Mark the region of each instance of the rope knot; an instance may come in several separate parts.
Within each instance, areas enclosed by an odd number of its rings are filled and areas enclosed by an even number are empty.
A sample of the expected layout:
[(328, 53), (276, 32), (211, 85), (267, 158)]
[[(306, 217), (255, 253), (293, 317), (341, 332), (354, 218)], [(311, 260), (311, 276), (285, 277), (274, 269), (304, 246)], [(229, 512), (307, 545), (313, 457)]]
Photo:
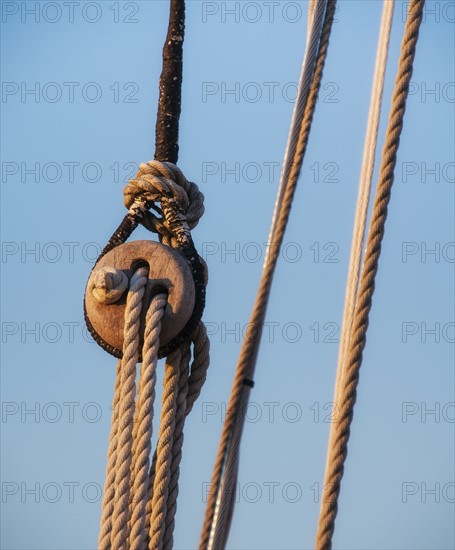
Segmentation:
[[(204, 197), (195, 183), (189, 182), (177, 166), (169, 162), (152, 161), (140, 164), (137, 175), (124, 187), (124, 204), (129, 210), (137, 203), (147, 203), (148, 208), (152, 208), (158, 215), (147, 211), (142, 220), (142, 224), (148, 229), (159, 234), (161, 239), (164, 243), (174, 247), (185, 246), (189, 241), (190, 230), (196, 226), (204, 212)], [(160, 207), (155, 204), (160, 202)]]
[(110, 267), (103, 267), (95, 272), (94, 276), (93, 285), (91, 291), (96, 300), (100, 303), (107, 304), (111, 304), (117, 302), (124, 293), (127, 288), (129, 283), (126, 274), (121, 270)]

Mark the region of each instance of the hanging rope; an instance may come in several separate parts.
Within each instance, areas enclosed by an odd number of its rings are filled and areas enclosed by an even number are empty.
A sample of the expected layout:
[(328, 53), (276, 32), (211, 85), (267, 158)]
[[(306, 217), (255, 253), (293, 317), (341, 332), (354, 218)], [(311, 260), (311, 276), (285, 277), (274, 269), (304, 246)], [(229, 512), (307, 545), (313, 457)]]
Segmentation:
[(108, 453), (108, 461), (106, 471), (106, 476), (104, 488), (104, 494), (102, 506), (102, 513), (100, 523), (100, 529), (98, 541), (98, 546), (99, 550), (106, 550), (110, 548), (110, 536), (112, 528), (112, 515), (114, 506), (116, 465), (116, 458), (118, 434), (118, 423), (119, 409), (121, 361), (118, 361), (113, 403), (113, 414), (111, 424), (111, 429)]
[[(206, 378), (209, 361), (209, 342), (204, 324), (200, 323), (194, 339), (194, 360), (191, 367), (191, 373), (188, 377), (188, 369), (180, 370), (179, 386), (177, 398), (177, 414), (175, 420), (174, 438), (172, 450), (171, 473), (169, 485), (163, 546), (164, 550), (171, 550), (173, 546), (173, 534), (177, 504), (178, 490), (178, 484), (183, 443), (183, 430), (186, 416), (190, 413), (196, 400), (199, 395)], [(189, 360), (189, 348), (186, 352)], [(185, 359), (181, 364), (186, 364)]]
[(151, 441), (153, 429), (153, 406), (155, 399), (156, 372), (158, 357), (160, 326), (167, 300), (165, 294), (158, 294), (152, 300), (147, 312), (144, 336), (143, 359), (140, 373), (138, 394), (136, 407), (137, 411), (134, 423), (133, 442), (133, 461), (134, 465), (133, 478), (131, 483), (132, 497), (130, 549), (141, 549), (146, 539), (145, 524), (145, 518), (149, 481), (149, 459), (151, 451)]
[[(178, 407), (178, 414), (176, 418), (176, 427), (174, 431), (173, 459), (171, 466), (171, 476), (169, 484), (169, 496), (166, 514), (166, 530), (164, 536), (163, 549), (172, 549), (174, 520), (176, 509), (176, 501), (178, 489), (179, 466), (181, 459), (181, 447), (183, 443), (183, 434), (184, 420), (191, 411), (195, 402), (199, 396), (200, 392), (205, 381), (209, 364), (209, 340), (207, 336), (205, 325), (201, 322), (193, 339), (193, 359), (189, 376), (181, 371), (177, 401), (182, 403), (182, 408)], [(147, 505), (147, 523), (150, 524), (150, 517), (152, 510), (152, 501), (157, 459), (157, 454), (155, 450), (149, 477), (149, 489), (150, 495)], [(183, 397), (186, 398), (185, 409), (183, 409)], [(186, 410), (183, 420), (181, 414), (181, 410)], [(174, 503), (170, 504), (171, 498)], [(187, 388), (185, 383), (187, 379)]]
[(128, 513), (130, 494), (130, 474), (132, 458), (133, 428), (136, 368), (139, 354), (139, 339), (140, 317), (142, 309), (142, 299), (144, 295), (148, 272), (147, 268), (141, 268), (133, 275), (125, 312), (124, 345), (121, 369), (118, 426), (118, 433), (114, 484), (115, 490), (114, 505), (112, 515), (112, 524), (111, 545), (115, 548), (125, 548), (128, 541)]
[[(189, 342), (168, 357), (165, 367), (163, 402), (155, 464), (149, 471), (149, 461), (151, 446), (153, 412), (161, 321), (167, 301), (165, 294), (158, 294), (153, 297), (146, 316), (140, 375), (136, 403), (136, 367), (139, 355), (139, 328), (145, 290), (148, 279), (148, 268), (141, 267), (134, 273), (130, 283), (125, 313), (124, 354), (118, 365), (114, 395), (112, 424), (98, 548), (103, 549), (125, 549), (132, 550), (172, 548), (178, 486), (179, 469), (182, 453), (184, 422), (199, 394), (206, 377), (209, 361), (209, 345), (204, 325), (200, 323), (194, 337), (194, 359), (190, 370), (189, 366), (191, 355)], [(93, 289), (96, 295), (103, 294), (101, 276), (97, 278), (99, 285)], [(108, 270), (106, 277), (111, 275), (112, 270)], [(111, 288), (105, 294), (113, 293)]]
[[(318, 0), (309, 44), (318, 43), (317, 57), (312, 69), (313, 75), (306, 106), (302, 107), (301, 102), (305, 92), (304, 87), (300, 85), (287, 151), (292, 150), (292, 155), (287, 153), (287, 160), (283, 169), (275, 213), (275, 218), (272, 223), (272, 233), (261, 280), (249, 325), (254, 328), (255, 334), (244, 340), (235, 376), (217, 455), (211, 481), (211, 489), (208, 499), (205, 518), (200, 541), (200, 549), (212, 548), (216, 550), (223, 549), (227, 539), (235, 497), (233, 493), (237, 477), (239, 448), (245, 417), (246, 406), (249, 398), (265, 316), (274, 273), (285, 231), (306, 148), (323, 72), (335, 8), (336, 0)], [(303, 67), (302, 77), (308, 73)], [(322, 31), (318, 32), (323, 18)], [(293, 135), (298, 135), (295, 141)], [(296, 133), (294, 126), (299, 129)]]
[(352, 332), (347, 353), (347, 367), (339, 392), (337, 422), (333, 424), (333, 430), (328, 452), (327, 469), (324, 482), (324, 488), (315, 547), (319, 550), (330, 550), (335, 524), (341, 482), (343, 475), (349, 437), (363, 352), (365, 345), (368, 322), (385, 225), (393, 181), (408, 92), (425, 0), (412, 0), (409, 5), (408, 14), (401, 49), (396, 80), (392, 98), (392, 103), (383, 151), (380, 171), (369, 229), (366, 249), (352, 325)]
[[(147, 281), (148, 269), (144, 267), (137, 270), (131, 279), (125, 312), (124, 353), (118, 367), (114, 394), (113, 413), (103, 505), (99, 543), (99, 548), (123, 548), (127, 546), (128, 538), (128, 512), (130, 505), (131, 471), (137, 471), (136, 460), (145, 449), (136, 446), (133, 466), (132, 464), (133, 430), (136, 368), (139, 354), (139, 332), (143, 298)], [(153, 302), (159, 301), (161, 308), (161, 315), (147, 316), (148, 322), (155, 322), (155, 327), (148, 324), (147, 330), (159, 335), (164, 296), (159, 296)], [(156, 365), (156, 358), (148, 356), (143, 361), (143, 371), (151, 371)], [(153, 399), (154, 389), (153, 383), (149, 388), (150, 392), (149, 399)], [(145, 439), (141, 438), (142, 445), (146, 445)], [(139, 407), (139, 413), (143, 413), (143, 407)], [(144, 391), (140, 397), (144, 400)], [(156, 308), (150, 308), (154, 313)], [(144, 385), (142, 380), (141, 391)], [(136, 422), (142, 420), (138, 417)]]
[(150, 548), (157, 549), (162, 548), (165, 529), (169, 485), (171, 474), (172, 450), (174, 438), (175, 420), (177, 413), (177, 399), (179, 390), (180, 365), (182, 352), (179, 350), (171, 355), (166, 362), (160, 430), (157, 448), (157, 453), (152, 498), (152, 510), (150, 524)]
[(183, 356), (180, 359), (180, 364), (186, 367), (180, 370), (178, 384), (176, 412), (174, 430), (174, 435), (172, 443), (170, 466), (170, 474), (167, 492), (166, 509), (166, 513), (164, 525), (163, 544), (164, 549), (173, 548), (173, 534), (175, 523), (175, 517), (177, 506), (178, 488), (178, 484), (180, 473), (180, 464), (182, 456), (183, 438), (183, 431), (186, 415), (186, 402), (188, 391), (188, 366), (190, 359), (190, 350), (189, 346), (182, 346), (180, 352)]

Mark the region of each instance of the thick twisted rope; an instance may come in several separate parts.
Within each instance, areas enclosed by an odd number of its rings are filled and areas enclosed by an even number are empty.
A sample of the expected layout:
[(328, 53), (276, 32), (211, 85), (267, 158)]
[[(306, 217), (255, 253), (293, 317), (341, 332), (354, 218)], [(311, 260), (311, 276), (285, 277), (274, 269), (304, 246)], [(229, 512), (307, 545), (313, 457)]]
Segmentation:
[(143, 356), (140, 374), (140, 378), (134, 423), (133, 467), (131, 484), (132, 488), (130, 550), (142, 550), (146, 536), (145, 527), (145, 515), (148, 490), (148, 475), (150, 463), (151, 442), (153, 426), (153, 406), (155, 398), (156, 370), (158, 360), (159, 338), (161, 327), (161, 321), (167, 301), (165, 294), (158, 294), (152, 300), (147, 312), (144, 336)]
[(120, 380), (119, 415), (117, 430), (117, 443), (114, 486), (115, 490), (114, 504), (112, 516), (111, 546), (117, 549), (126, 549), (128, 544), (128, 515), (130, 495), (130, 477), (132, 456), (134, 403), (136, 388), (135, 389), (136, 366), (138, 361), (140, 317), (142, 309), (142, 300), (147, 282), (148, 269), (144, 267), (137, 270), (132, 277), (126, 303), (123, 354), (121, 365)]
[(200, 322), (196, 332), (192, 340), (194, 346), (193, 355), (193, 361), (191, 365), (190, 374), (188, 382), (188, 392), (186, 402), (186, 415), (188, 415), (191, 411), (195, 402), (198, 398), (205, 382), (210, 361), (210, 343), (204, 323)]
[(236, 499), (236, 487), (237, 483), (240, 458), (240, 454), (239, 450), (245, 422), (244, 421), (249, 399), (249, 392), (245, 391), (241, 394), (238, 410), (239, 423), (234, 431), (226, 461), (225, 468), (226, 473), (221, 483), (220, 492), (221, 498), (217, 498), (215, 513), (214, 515), (217, 520), (215, 524), (216, 528), (212, 530), (209, 542), (209, 548), (216, 549), (226, 547), (233, 516)]
[(113, 512), (115, 492), (116, 459), (118, 435), (118, 425), (121, 375), (121, 361), (118, 361), (116, 373), (116, 378), (113, 402), (113, 414), (111, 424), (111, 430), (109, 442), (107, 467), (106, 470), (106, 476), (104, 488), (104, 494), (102, 506), (102, 514), (100, 522), (100, 531), (98, 541), (98, 546), (99, 550), (108, 550), (110, 547), (110, 536), (112, 528), (112, 521), (111, 517)]
[[(123, 360), (119, 362), (114, 395), (112, 425), (99, 542), (99, 549), (116, 549), (172, 548), (177, 503), (179, 471), (182, 454), (184, 422), (200, 392), (205, 379), (209, 363), (209, 345), (204, 324), (200, 323), (193, 339), (194, 347), (194, 358), (190, 369), (190, 342), (184, 345), (168, 358), (166, 365), (159, 439), (155, 455), (157, 459), (149, 472), (149, 460), (151, 448), (153, 405), (155, 395), (157, 356), (161, 323), (167, 297), (163, 294), (154, 295), (147, 311), (137, 401), (134, 403), (136, 366), (138, 355), (140, 318), (148, 268), (139, 268), (133, 276), (127, 298), (125, 317), (125, 339)], [(92, 291), (98, 296), (100, 289), (95, 285)]]
[(157, 458), (153, 489), (150, 525), (150, 541), (149, 548), (161, 550), (163, 543), (167, 505), (167, 501), (171, 470), (173, 437), (174, 433), (177, 410), (178, 382), (180, 374), (181, 350), (179, 349), (168, 357), (166, 362), (159, 435), (157, 449)]
[[(224, 525), (217, 529), (214, 520), (215, 513), (219, 510), (223, 499), (229, 498), (229, 491), (223, 485), (222, 479), (228, 460), (231, 465), (229, 475), (229, 488), (233, 487), (237, 474), (238, 459), (229, 459), (229, 453), (235, 456), (239, 451), (242, 426), (245, 420), (244, 403), (248, 403), (260, 342), (260, 337), (264, 323), (273, 277), (289, 216), (306, 148), (323, 72), (336, 3), (336, 0), (328, 0), (324, 18), (315, 67), (306, 106), (303, 111), (301, 121), (293, 116), (293, 124), (298, 124), (299, 131), (292, 158), (289, 158), (289, 166), (283, 170), (282, 176), (287, 183), (280, 185), (274, 219), (272, 223), (273, 232), (269, 240), (272, 245), (268, 251), (250, 322), (257, 332), (258, 337), (244, 339), (230, 397), (228, 409), (229, 413), (225, 420), (212, 476), (211, 491), (208, 497), (205, 518), (200, 541), (201, 550), (211, 547), (217, 550), (219, 548), (210, 544), (217, 540), (227, 541), (228, 519), (232, 513), (232, 505), (223, 505), (226, 512), (223, 517)], [(313, 27), (316, 33), (317, 26), (313, 21)], [(296, 104), (296, 111), (302, 112)], [(291, 127), (291, 136), (294, 133)], [(237, 429), (238, 435), (234, 436)]]
[[(160, 432), (157, 448), (150, 472), (150, 492), (148, 510), (150, 529), (148, 547), (152, 550), (159, 548), (172, 549), (178, 491), (179, 467), (181, 462), (183, 441), (183, 429), (186, 416), (190, 413), (205, 381), (209, 363), (209, 342), (204, 324), (201, 321), (193, 339), (193, 361), (188, 373), (188, 366), (190, 357), (189, 348), (184, 346), (168, 358), (166, 366), (167, 377), (164, 383), (163, 404), (161, 425), (163, 428)], [(174, 417), (168, 413), (170, 409), (175, 411)]]
[[(193, 360), (189, 372), (186, 400), (185, 418), (190, 413), (196, 400), (199, 396), (203, 385), (205, 381), (210, 361), (209, 353), (210, 343), (206, 332), (206, 328), (204, 324), (200, 322), (197, 330), (192, 339), (193, 346)], [(157, 451), (155, 451), (149, 475), (149, 499), (147, 503), (146, 515), (148, 519), (146, 523), (150, 525), (150, 518), (152, 510), (153, 490), (154, 485), (157, 459)], [(163, 545), (172, 544), (171, 538), (173, 527), (172, 517), (175, 515), (176, 508), (171, 507), (166, 512), (166, 527), (165, 534), (163, 538)], [(179, 392), (177, 396), (178, 403), (181, 401), (181, 395), (183, 378), (181, 373), (179, 381)], [(171, 464), (171, 479), (170, 484), (173, 484), (172, 476), (176, 463)], [(173, 456), (176, 455), (176, 448), (173, 443)], [(149, 543), (147, 547), (152, 548)], [(174, 433), (178, 432), (175, 429)], [(182, 367), (180, 370), (182, 374)]]
[(333, 434), (328, 453), (327, 470), (325, 476), (323, 495), (315, 546), (319, 550), (330, 550), (334, 530), (341, 484), (356, 396), (356, 391), (365, 343), (369, 317), (375, 285), (375, 277), (377, 272), (389, 201), (394, 178), (394, 173), (402, 128), (410, 80), (412, 75), (413, 64), (425, 0), (412, 0), (409, 5), (408, 16), (405, 27), (388, 125), (383, 151), (380, 171), (369, 229), (366, 249), (360, 281), (347, 357), (346, 371), (339, 392), (339, 408), (337, 421), (333, 426)]
[(170, 475), (166, 505), (166, 513), (164, 525), (164, 531), (162, 548), (167, 549), (172, 549), (173, 543), (173, 533), (175, 525), (175, 517), (177, 506), (178, 489), (178, 484), (180, 472), (180, 463), (182, 458), (183, 436), (183, 432), (186, 415), (186, 402), (188, 390), (189, 365), (191, 356), (189, 343), (180, 347), (179, 376), (177, 391), (177, 402), (174, 431), (172, 441), (172, 445), (170, 461)]
[(183, 346), (177, 401), (177, 410), (172, 449), (171, 474), (169, 485), (163, 545), (164, 550), (171, 550), (173, 546), (173, 535), (177, 505), (178, 489), (178, 483), (180, 472), (180, 463), (182, 458), (183, 432), (186, 416), (191, 412), (193, 405), (199, 395), (206, 378), (207, 370), (209, 363), (209, 343), (204, 324), (200, 323), (193, 341), (194, 345), (194, 359), (189, 373), (188, 367), (190, 358), (190, 351), (189, 346)]

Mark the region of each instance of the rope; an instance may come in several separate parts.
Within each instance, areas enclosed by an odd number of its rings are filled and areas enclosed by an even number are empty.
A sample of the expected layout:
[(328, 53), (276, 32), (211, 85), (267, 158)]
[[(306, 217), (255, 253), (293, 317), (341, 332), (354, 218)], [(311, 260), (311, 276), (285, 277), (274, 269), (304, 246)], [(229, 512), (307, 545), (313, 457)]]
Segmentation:
[[(108, 461), (115, 473), (115, 496), (117, 500), (117, 480), (122, 476), (122, 490), (126, 492), (118, 504), (111, 505), (113, 488), (106, 487), (106, 510), (103, 514), (102, 540), (108, 542), (109, 525), (115, 521), (108, 517), (111, 512), (117, 521), (115, 548), (123, 548), (129, 530), (129, 543), (131, 548), (171, 548), (173, 539), (184, 421), (200, 391), (205, 380), (209, 362), (209, 345), (205, 328), (200, 319), (204, 305), (207, 274), (206, 266), (195, 250), (190, 232), (197, 224), (204, 211), (204, 198), (197, 185), (188, 181), (178, 167), (168, 162), (154, 161), (140, 165), (137, 175), (124, 189), (125, 203), (131, 214), (142, 204), (156, 212), (144, 212), (140, 220), (147, 228), (158, 233), (163, 243), (176, 249), (186, 257), (192, 269), (196, 291), (196, 303), (192, 318), (183, 331), (170, 344), (157, 350), (159, 332), (155, 329), (162, 316), (161, 303), (148, 312), (143, 354), (144, 360), (140, 375), (137, 411), (132, 432), (127, 432), (127, 445), (123, 451), (132, 453), (133, 464), (129, 478), (124, 465), (121, 475), (117, 472), (119, 461), (118, 455)], [(162, 410), (157, 448), (152, 466), (149, 471), (150, 442), (152, 434), (152, 411), (150, 406), (154, 400), (157, 358), (171, 351), (166, 362)], [(120, 298), (126, 287), (120, 271), (104, 269), (97, 273), (92, 290), (100, 301), (111, 303)], [(125, 374), (122, 366), (122, 381), (131, 393), (132, 366), (128, 363), (129, 375)], [(194, 358), (190, 375), (188, 366), (190, 357), (188, 337), (194, 340)], [(118, 428), (113, 415), (112, 439), (118, 441)], [(105, 249), (110, 249), (119, 239), (116, 231)], [(129, 501), (129, 517), (124, 508), (127, 496)], [(122, 351), (124, 360), (128, 357), (128, 351)]]
[(133, 430), (133, 420), (135, 404), (135, 389), (136, 365), (138, 361), (140, 318), (142, 307), (142, 300), (147, 282), (148, 268), (140, 268), (133, 275), (130, 283), (125, 312), (124, 344), (121, 371), (119, 407), (118, 434), (115, 470), (115, 495), (112, 516), (112, 522), (111, 545), (115, 548), (122, 549), (127, 547), (128, 539), (128, 514), (130, 495), (130, 476), (132, 456)]
[[(161, 321), (167, 301), (165, 294), (157, 294), (152, 298), (146, 317), (141, 365), (136, 404), (135, 399), (136, 390), (135, 383), (139, 346), (139, 330), (144, 295), (148, 277), (148, 268), (141, 267), (133, 275), (126, 301), (123, 358), (118, 362), (114, 395), (112, 424), (98, 548), (103, 550), (122, 549), (134, 550), (172, 548), (177, 503), (179, 471), (182, 454), (184, 422), (200, 392), (205, 381), (209, 362), (209, 344), (204, 324), (200, 323), (192, 340), (194, 344), (194, 358), (190, 369), (190, 341), (167, 358), (165, 369), (163, 401), (158, 442), (154, 463), (150, 469), (150, 460), (153, 412)], [(92, 290), (101, 302), (105, 297), (100, 290), (106, 279), (120, 281), (116, 289), (122, 288), (122, 282), (113, 269), (109, 268), (103, 271), (107, 277), (100, 276)]]
[(150, 523), (150, 548), (161, 550), (163, 542), (165, 524), (172, 457), (172, 449), (177, 409), (177, 400), (179, 385), (181, 350), (177, 350), (166, 360), (165, 373), (159, 436), (157, 448), (157, 458), (154, 483), (153, 487), (152, 508)]
[(402, 43), (396, 80), (392, 98), (392, 103), (383, 151), (380, 171), (369, 229), (364, 262), (359, 285), (358, 297), (353, 318), (352, 333), (347, 354), (346, 372), (339, 391), (339, 408), (338, 421), (333, 426), (333, 436), (329, 448), (323, 495), (315, 546), (319, 550), (327, 550), (331, 548), (338, 505), (338, 500), (352, 421), (363, 351), (366, 341), (366, 335), (381, 247), (393, 181), (396, 162), (413, 64), (425, 0), (411, 0)]
[(357, 203), (350, 256), (344, 308), (336, 380), (334, 398), (334, 403), (339, 404), (339, 392), (346, 367), (347, 349), (350, 338), (355, 305), (361, 268), (362, 251), (365, 239), (366, 223), (374, 167), (383, 92), (395, 0), (384, 0), (373, 81), (373, 85), (362, 162)]
[[(327, 4), (327, 0), (310, 0), (308, 11), (308, 20), (307, 43), (299, 83), (299, 92), (293, 113), (288, 140), (284, 156), (283, 168), (280, 179), (269, 236), (269, 243), (271, 243), (276, 226), (279, 210), (283, 201), (283, 194), (289, 178), (290, 172), (292, 168), (292, 160), (295, 156), (296, 148), (299, 138), (300, 127), (304, 114), (313, 77), (320, 41), (324, 16)], [(266, 260), (269, 252), (267, 249)]]
[(185, 350), (187, 355), (183, 359), (182, 364), (186, 367), (180, 371), (179, 388), (177, 399), (178, 405), (178, 411), (175, 422), (174, 438), (172, 451), (171, 476), (169, 486), (163, 546), (164, 550), (171, 550), (173, 546), (173, 532), (175, 524), (175, 517), (177, 506), (178, 488), (183, 442), (183, 430), (186, 416), (190, 413), (206, 379), (207, 371), (209, 364), (209, 342), (204, 324), (200, 323), (194, 339), (194, 360), (191, 366), (191, 373), (188, 377), (187, 367), (189, 360), (189, 348)]
[[(193, 346), (193, 361), (191, 365), (189, 377), (187, 378), (188, 384), (185, 407), (185, 418), (191, 411), (194, 403), (199, 396), (200, 392), (205, 381), (209, 364), (209, 349), (210, 345), (205, 326), (201, 321), (197, 330), (192, 339)], [(176, 506), (169, 504), (169, 497), (166, 513), (166, 528), (163, 543), (163, 548), (168, 548), (172, 547), (172, 542), (173, 520), (176, 510)], [(173, 490), (169, 492), (178, 491), (178, 471), (177, 467), (182, 457), (178, 451), (178, 444), (173, 444), (173, 460), (171, 464), (171, 475), (169, 485)], [(155, 482), (155, 476), (157, 460), (157, 452), (155, 451), (149, 475), (149, 498), (146, 511), (149, 525), (152, 511), (153, 489)], [(179, 388), (179, 392), (177, 396), (177, 402), (183, 402), (183, 394), (186, 390), (183, 381), (187, 377), (184, 372), (180, 368)], [(178, 440), (180, 425), (174, 431), (174, 440)], [(177, 407), (178, 411), (176, 420), (177, 424), (180, 420), (180, 408)], [(153, 548), (149, 543), (148, 547)]]
[[(141, 223), (149, 230), (159, 234), (161, 241), (165, 244), (178, 248), (184, 245), (189, 237), (189, 231), (195, 228), (204, 213), (204, 197), (195, 183), (188, 181), (180, 169), (174, 164), (155, 160), (140, 164), (137, 175), (124, 187), (124, 205), (130, 210), (135, 204), (146, 203), (162, 216), (159, 217), (148, 211), (144, 216)], [(157, 202), (161, 203), (161, 209), (156, 206)]]
[(132, 500), (130, 546), (131, 550), (140, 550), (143, 546), (145, 538), (145, 516), (148, 488), (149, 459), (151, 450), (151, 441), (153, 429), (153, 405), (155, 398), (156, 370), (158, 359), (159, 337), (162, 319), (167, 302), (165, 293), (154, 296), (147, 312), (144, 336), (143, 359), (141, 367), (134, 430), (133, 435), (134, 439), (133, 452), (134, 476), (131, 484), (134, 497)]
[(118, 432), (119, 401), (120, 395), (121, 361), (118, 361), (116, 373), (116, 379), (113, 402), (113, 414), (111, 424), (111, 431), (108, 452), (108, 458), (106, 472), (106, 476), (104, 488), (104, 494), (102, 506), (102, 512), (100, 524), (100, 531), (98, 541), (98, 546), (99, 550), (108, 550), (110, 547), (110, 536), (112, 528), (112, 523), (111, 518), (113, 510), (115, 491), (115, 472)]
[(97, 301), (104, 304), (111, 304), (118, 301), (128, 287), (128, 279), (123, 271), (108, 267), (104, 267), (104, 268), (97, 270), (93, 278), (93, 286), (91, 290)]
[[(244, 340), (235, 376), (228, 407), (229, 412), (225, 420), (212, 476), (211, 489), (208, 499), (205, 518), (200, 541), (200, 548), (204, 550), (209, 547), (219, 549), (215, 542), (219, 540), (224, 544), (227, 539), (229, 518), (232, 514), (232, 504), (222, 504), (230, 495), (222, 480), (224, 475), (230, 489), (236, 479), (238, 462), (237, 458), (245, 416), (244, 403), (248, 403), (265, 316), (274, 273), (285, 231), (307, 144), (313, 116), (315, 109), (328, 47), (336, 0), (328, 0), (323, 23), (316, 63), (306, 106), (302, 110), (299, 96), (295, 111), (301, 115), (294, 115), (291, 131), (292, 137), (294, 125), (298, 125), (299, 130), (292, 157), (287, 162), (282, 174), (284, 184), (280, 184), (270, 240), (273, 245), (269, 247), (250, 322), (257, 332), (258, 338), (248, 338)], [(325, 2), (319, 0), (316, 11), (320, 14)], [(315, 13), (313, 28), (315, 34), (318, 27), (317, 18)], [(228, 461), (230, 465), (227, 477), (226, 468)], [(291, 136), (288, 142), (292, 146), (293, 140)], [(220, 522), (221, 512), (225, 514)], [(301, 95), (305, 93), (300, 86)], [(302, 117), (299, 121), (296, 116)]]
[(189, 376), (188, 367), (190, 356), (189, 346), (183, 346), (180, 367), (180, 373), (177, 398), (177, 411), (172, 448), (172, 454), (170, 478), (169, 482), (163, 546), (164, 550), (171, 550), (173, 546), (173, 535), (177, 505), (178, 489), (178, 483), (180, 472), (180, 464), (182, 456), (183, 438), (183, 430), (186, 417), (190, 412), (196, 399), (199, 395), (206, 378), (209, 361), (209, 343), (204, 324), (200, 323), (194, 339), (194, 360), (191, 366), (191, 372)]
[(164, 525), (163, 548), (167, 548), (171, 549), (173, 545), (173, 534), (175, 523), (175, 517), (177, 506), (178, 489), (178, 484), (180, 472), (180, 463), (182, 458), (183, 436), (183, 431), (186, 414), (186, 402), (188, 390), (188, 383), (190, 355), (190, 346), (187, 344), (180, 349), (179, 368), (179, 376), (177, 390), (177, 401), (174, 432), (173, 436), (171, 453), (170, 468), (170, 475), (166, 505), (166, 513)]
[(128, 539), (128, 511), (130, 507), (130, 491), (134, 496), (132, 503), (133, 510), (132, 541), (131, 548), (139, 548), (138, 537), (138, 511), (143, 504), (143, 471), (147, 475), (151, 432), (151, 424), (156, 363), (156, 349), (160, 328), (160, 322), (166, 302), (165, 295), (158, 295), (154, 297), (146, 318), (146, 335), (150, 338), (145, 342), (137, 409), (133, 425), (136, 367), (138, 356), (140, 319), (142, 308), (142, 300), (147, 282), (148, 268), (141, 267), (133, 275), (128, 293), (125, 313), (124, 356), (118, 363), (113, 405), (113, 413), (105, 488), (98, 546), (100, 549), (117, 548), (126, 548)]
[[(150, 526), (149, 543), (150, 548), (172, 547), (174, 521), (178, 491), (179, 467), (183, 442), (183, 433), (184, 421), (200, 391), (205, 380), (209, 362), (208, 340), (204, 325), (199, 320), (205, 300), (205, 287), (207, 280), (206, 268), (193, 246), (190, 232), (197, 224), (204, 212), (203, 197), (196, 184), (188, 181), (178, 167), (168, 162), (151, 161), (140, 166), (137, 177), (129, 182), (124, 191), (125, 205), (130, 209), (135, 203), (143, 201), (150, 203), (161, 202), (161, 209), (155, 206), (155, 211), (163, 216), (159, 217), (149, 212), (141, 222), (150, 230), (158, 232), (163, 243), (183, 252), (192, 266), (196, 285), (196, 305), (193, 317), (176, 342), (184, 344), (169, 356), (165, 368), (166, 373), (160, 431), (156, 456), (150, 474), (150, 502), (147, 508)], [(188, 378), (189, 348), (182, 342), (192, 331), (197, 322), (194, 358), (189, 383)], [(187, 409), (186, 394), (190, 390), (190, 404)]]
[(193, 339), (194, 351), (194, 356), (189, 378), (188, 383), (188, 393), (186, 403), (186, 415), (188, 415), (191, 411), (195, 402), (198, 398), (205, 382), (210, 361), (210, 343), (204, 323), (200, 322)]

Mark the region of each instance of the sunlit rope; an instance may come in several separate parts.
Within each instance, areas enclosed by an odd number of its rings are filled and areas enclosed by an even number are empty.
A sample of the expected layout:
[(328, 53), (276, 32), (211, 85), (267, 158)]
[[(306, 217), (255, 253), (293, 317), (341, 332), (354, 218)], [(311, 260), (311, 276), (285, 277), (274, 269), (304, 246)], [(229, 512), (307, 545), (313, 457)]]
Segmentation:
[(424, 0), (412, 0), (409, 5), (407, 21), (405, 27), (388, 124), (382, 156), (380, 171), (369, 228), (365, 254), (353, 318), (350, 338), (346, 353), (346, 367), (340, 382), (338, 393), (338, 408), (336, 420), (332, 426), (318, 527), (315, 546), (317, 550), (327, 550), (331, 548), (338, 505), (338, 500), (347, 452), (347, 448), (356, 397), (356, 392), (365, 344), (369, 317), (375, 285), (375, 277), (377, 272), (389, 201), (394, 180), (394, 173), (411, 77), (424, 4)]

